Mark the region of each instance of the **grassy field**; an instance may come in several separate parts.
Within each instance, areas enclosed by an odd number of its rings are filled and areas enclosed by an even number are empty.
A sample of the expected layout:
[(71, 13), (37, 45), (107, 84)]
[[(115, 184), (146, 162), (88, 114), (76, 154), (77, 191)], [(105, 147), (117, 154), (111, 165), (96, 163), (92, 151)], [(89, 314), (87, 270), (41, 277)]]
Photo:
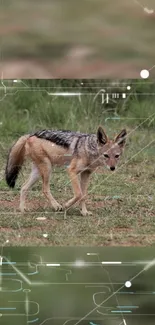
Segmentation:
[[(38, 100), (37, 105), (34, 99), (35, 93), (28, 93), (18, 93), (14, 96), (8, 96), (2, 103), (2, 125), (0, 126), (1, 148), (0, 168), (1, 172), (0, 193), (0, 216), (1, 234), (0, 243), (4, 244), (7, 239), (11, 245), (53, 245), (72, 246), (76, 245), (109, 246), (122, 245), (126, 246), (135, 245), (155, 245), (155, 148), (154, 125), (154, 104), (151, 96), (140, 101), (134, 98), (126, 111), (119, 110), (118, 105), (111, 114), (103, 107), (99, 103), (95, 105), (89, 97), (80, 103), (78, 99), (64, 98), (54, 99), (50, 97), (42, 98), (40, 93), (36, 93)], [(10, 191), (5, 182), (4, 174), (7, 152), (10, 147), (19, 136), (35, 129), (50, 128), (57, 128), (70, 129), (85, 132), (94, 132), (101, 123), (109, 135), (113, 136), (123, 128), (127, 128), (128, 136), (126, 148), (117, 171), (113, 173), (102, 168), (92, 175), (91, 181), (88, 192), (87, 205), (89, 210), (93, 212), (93, 216), (85, 217), (81, 216), (78, 205), (70, 209), (67, 214), (67, 220), (64, 220), (64, 212), (56, 213), (52, 211), (41, 192), (41, 180), (37, 184), (29, 194), (27, 200), (28, 212), (23, 216), (19, 211), (19, 192), (22, 184), (28, 176), (31, 167), (27, 163), (22, 170), (15, 189)], [(51, 180), (51, 190), (55, 198), (62, 204), (72, 196), (72, 189), (65, 168), (54, 169)], [(26, 105), (30, 108), (27, 115), (24, 111)], [(47, 218), (44, 220), (37, 220), (41, 217)], [(20, 102), (21, 108), (17, 108)]]
[[(154, 54), (155, 50), (154, 46), (155, 10), (154, 0), (149, 0), (145, 1), (139, 0), (119, 0), (115, 1), (103, 0), (76, 1), (68, 0), (64, 1), (50, 0), (43, 1), (17, 0), (14, 1), (8, 0), (3, 2), (0, 15), (1, 55), (1, 70), (5, 79), (14, 78), (112, 78), (138, 78), (142, 69), (151, 69), (155, 64)], [(155, 76), (155, 68), (150, 71), (151, 78)]]

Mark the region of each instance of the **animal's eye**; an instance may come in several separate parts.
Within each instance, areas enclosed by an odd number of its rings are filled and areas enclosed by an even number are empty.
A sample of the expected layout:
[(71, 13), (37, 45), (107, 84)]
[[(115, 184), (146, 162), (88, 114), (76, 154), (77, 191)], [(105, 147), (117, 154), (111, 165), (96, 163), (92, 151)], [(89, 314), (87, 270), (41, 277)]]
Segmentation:
[(108, 154), (104, 154), (105, 159), (106, 158), (109, 158), (109, 155)]
[(115, 158), (119, 158), (119, 155), (115, 155)]

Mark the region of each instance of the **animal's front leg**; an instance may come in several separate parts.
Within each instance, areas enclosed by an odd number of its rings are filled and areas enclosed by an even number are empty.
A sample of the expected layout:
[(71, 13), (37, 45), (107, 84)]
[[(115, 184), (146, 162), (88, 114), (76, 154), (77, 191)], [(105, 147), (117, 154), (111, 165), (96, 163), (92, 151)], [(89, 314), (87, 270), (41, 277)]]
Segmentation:
[(93, 213), (87, 210), (85, 202), (87, 193), (88, 184), (90, 179), (91, 173), (90, 171), (86, 170), (87, 171), (83, 171), (80, 176), (81, 176), (81, 188), (83, 196), (82, 195), (81, 204), (82, 210), (81, 212), (83, 216), (89, 215), (93, 215), (91, 214)]
[(75, 168), (71, 166), (68, 169), (68, 173), (71, 180), (71, 183), (73, 188), (74, 194), (73, 198), (72, 198), (68, 201), (65, 203), (65, 208), (69, 208), (70, 207), (78, 201), (81, 200), (82, 196), (82, 193), (79, 181), (77, 172), (76, 168)]

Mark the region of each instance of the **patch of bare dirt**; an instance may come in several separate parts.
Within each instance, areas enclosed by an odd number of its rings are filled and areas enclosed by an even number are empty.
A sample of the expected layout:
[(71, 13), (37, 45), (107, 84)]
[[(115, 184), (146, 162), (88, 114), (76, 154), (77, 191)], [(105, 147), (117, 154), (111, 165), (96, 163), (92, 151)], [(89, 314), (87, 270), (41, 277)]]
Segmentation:
[(123, 227), (125, 228), (121, 227), (116, 227), (112, 229), (113, 233), (116, 234), (114, 233), (126, 232), (124, 233), (129, 232), (133, 232), (133, 228), (127, 228)]
[[(44, 200), (38, 199), (34, 199), (26, 202), (26, 207), (29, 209), (33, 210), (37, 210), (39, 208), (44, 208), (47, 204)], [(14, 200), (0, 200), (0, 206), (4, 207), (2, 208), (14, 209), (18, 209), (19, 207), (19, 198), (15, 198)]]

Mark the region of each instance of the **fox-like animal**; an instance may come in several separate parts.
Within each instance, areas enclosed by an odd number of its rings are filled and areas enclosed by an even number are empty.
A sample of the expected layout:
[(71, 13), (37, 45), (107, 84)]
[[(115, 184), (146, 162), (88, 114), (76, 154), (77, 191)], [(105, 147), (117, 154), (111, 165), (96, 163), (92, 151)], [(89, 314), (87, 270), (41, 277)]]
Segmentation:
[[(32, 170), (28, 180), (26, 182), (21, 188), (20, 197), (20, 209), (23, 213), (25, 209), (25, 203), (27, 191), (34, 185), (41, 175), (43, 185), (43, 192), (50, 204), (54, 209), (56, 211), (64, 209), (66, 210), (79, 201), (81, 204), (81, 212), (83, 216), (85, 216), (92, 213), (87, 210), (85, 202), (89, 180), (91, 175), (96, 169), (97, 167), (104, 166), (108, 167), (109, 170), (114, 171), (125, 146), (127, 132), (124, 128), (115, 138), (114, 140), (110, 140), (101, 126), (99, 126), (97, 130), (96, 134), (88, 134), (63, 130), (46, 130), (38, 131), (32, 134), (28, 134), (20, 137), (10, 150), (7, 161), (5, 175), (7, 184), (12, 188), (14, 188), (18, 175), (26, 158), (30, 158), (32, 162)], [(55, 200), (50, 191), (50, 176), (53, 165), (62, 166), (67, 164), (67, 170), (70, 178), (74, 193), (73, 198), (66, 202), (63, 207)]]

